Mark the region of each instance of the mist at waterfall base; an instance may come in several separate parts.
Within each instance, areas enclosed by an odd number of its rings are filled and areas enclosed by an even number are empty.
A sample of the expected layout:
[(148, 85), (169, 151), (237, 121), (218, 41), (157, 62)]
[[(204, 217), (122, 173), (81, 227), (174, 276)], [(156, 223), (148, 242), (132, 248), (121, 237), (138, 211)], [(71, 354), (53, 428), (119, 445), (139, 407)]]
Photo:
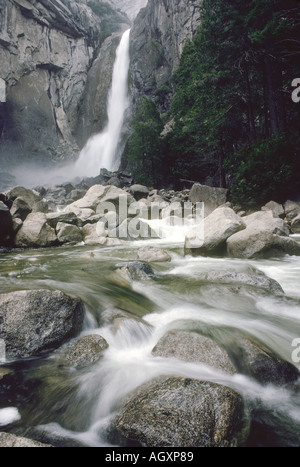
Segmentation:
[(121, 154), (118, 152), (119, 146), (125, 114), (129, 106), (128, 85), (128, 74), (130, 61), (129, 54), (130, 28), (123, 35), (116, 52), (116, 57), (113, 70), (112, 83), (108, 98), (107, 107), (108, 120), (104, 129), (99, 133), (92, 136), (81, 151), (76, 162), (61, 166), (53, 167), (47, 167), (41, 166), (37, 163), (33, 164), (20, 165), (10, 170), (11, 174), (16, 177), (17, 184), (31, 188), (38, 185), (47, 186), (63, 183), (77, 181), (86, 177), (96, 177), (100, 174), (100, 170), (104, 168), (110, 171), (117, 171), (120, 165)]

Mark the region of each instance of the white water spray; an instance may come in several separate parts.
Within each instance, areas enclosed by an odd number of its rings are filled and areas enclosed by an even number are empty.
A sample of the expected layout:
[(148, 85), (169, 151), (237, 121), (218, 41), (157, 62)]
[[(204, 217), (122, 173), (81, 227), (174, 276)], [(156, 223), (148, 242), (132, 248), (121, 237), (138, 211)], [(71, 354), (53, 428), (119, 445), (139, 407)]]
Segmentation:
[(117, 151), (123, 124), (125, 112), (129, 105), (128, 92), (128, 73), (130, 60), (129, 55), (129, 48), (130, 28), (123, 35), (116, 53), (116, 58), (114, 66), (112, 81), (112, 85), (108, 101), (108, 123), (102, 132), (90, 138), (86, 145), (81, 152), (78, 160), (75, 166), (76, 175), (81, 177), (86, 176), (97, 176), (100, 172), (101, 167), (111, 171), (118, 169), (119, 161), (117, 155)]

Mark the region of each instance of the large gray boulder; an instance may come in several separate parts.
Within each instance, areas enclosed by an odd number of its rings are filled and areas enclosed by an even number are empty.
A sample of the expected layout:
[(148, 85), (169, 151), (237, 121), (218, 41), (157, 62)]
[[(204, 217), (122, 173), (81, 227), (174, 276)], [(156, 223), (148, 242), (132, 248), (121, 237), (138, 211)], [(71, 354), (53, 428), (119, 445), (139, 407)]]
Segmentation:
[(224, 270), (212, 270), (207, 273), (203, 276), (202, 281), (205, 281), (211, 284), (225, 284), (231, 286), (245, 286), (268, 292), (274, 295), (280, 296), (284, 295), (284, 291), (278, 282), (273, 279), (269, 278), (266, 274), (252, 267), (247, 267), (244, 271)]
[(251, 214), (242, 218), (245, 223), (247, 228), (250, 227), (254, 228), (258, 231), (270, 232), (277, 235), (285, 236), (289, 236), (290, 231), (287, 223), (278, 217), (274, 217), (273, 211), (270, 210), (266, 211), (258, 211)]
[(13, 200), (13, 201), (17, 199), (18, 198), (22, 198), (31, 208), (37, 203), (42, 200), (41, 196), (36, 192), (30, 189), (26, 188), (22, 186), (17, 186), (6, 192), (9, 199)]
[(138, 258), (140, 261), (151, 262), (168, 262), (172, 259), (168, 252), (160, 248), (150, 247), (152, 246), (148, 246), (142, 248), (138, 250)]
[(284, 218), (285, 216), (285, 211), (283, 205), (278, 203), (274, 201), (271, 201), (269, 202), (260, 209), (263, 211), (272, 211), (274, 217)]
[(60, 357), (62, 365), (68, 365), (78, 369), (84, 368), (96, 363), (100, 360), (103, 355), (104, 350), (108, 348), (108, 343), (102, 336), (94, 334), (96, 335), (87, 335), (80, 337), (73, 342), (67, 344)]
[(73, 212), (54, 212), (46, 214), (46, 216), (47, 224), (51, 227), (55, 229), (58, 223), (61, 222), (68, 224), (80, 226), (80, 221), (77, 217)]
[(234, 234), (246, 228), (246, 225), (241, 217), (236, 214), (230, 207), (219, 207), (213, 211), (210, 215), (204, 218), (198, 225), (194, 226), (186, 236), (185, 241), (185, 253), (195, 255), (206, 255), (223, 253), (221, 252), (226, 246), (226, 240)]
[(103, 203), (105, 203), (105, 207), (110, 206), (116, 209), (117, 213), (119, 210), (123, 205), (126, 210), (129, 205), (135, 202), (134, 198), (131, 194), (120, 188), (113, 186), (108, 186), (105, 194), (98, 205), (96, 212), (97, 214), (103, 212)]
[(236, 370), (229, 358), (227, 353), (224, 349), (211, 339), (195, 332), (180, 331), (174, 330), (164, 335), (158, 342), (152, 351), (153, 355), (163, 357), (174, 358), (188, 362), (199, 362), (221, 370), (227, 373), (234, 374)]
[(40, 290), (29, 290), (25, 291), (19, 291), (0, 295), (0, 320), (1, 324), (0, 337), (6, 343), (6, 353), (8, 358), (16, 358), (21, 359), (33, 356), (38, 355), (42, 352), (59, 346), (68, 339), (76, 335), (82, 328), (85, 311), (83, 303), (78, 299), (66, 295), (60, 291)]
[(48, 225), (47, 220), (46, 214), (42, 213), (30, 213), (26, 218), (17, 234), (15, 239), (15, 243), (17, 247), (49, 247), (53, 246), (57, 244), (57, 237), (54, 229)]
[(226, 203), (228, 194), (228, 190), (222, 188), (212, 187), (199, 184), (194, 184), (190, 192), (189, 198), (192, 203), (204, 202), (204, 206), (205, 216), (209, 215), (215, 209)]
[(222, 447), (237, 446), (242, 443), (246, 432), (244, 403), (240, 395), (228, 387), (209, 382), (205, 382), (181, 377), (159, 377), (139, 387), (133, 394), (129, 395), (127, 402), (112, 422), (110, 430), (110, 438), (115, 442), (126, 443), (126, 440), (147, 447)]
[(297, 381), (300, 375), (299, 370), (291, 363), (283, 359), (264, 344), (256, 339), (245, 334), (246, 333), (239, 332), (232, 336), (229, 350), (233, 361), (239, 373), (245, 374), (250, 377), (254, 378), (262, 384), (272, 384), (280, 386)]
[(63, 222), (59, 222), (56, 227), (57, 238), (60, 243), (79, 243), (83, 241), (83, 234), (81, 230), (75, 225), (68, 224)]
[(255, 224), (246, 229), (231, 236), (227, 241), (227, 252), (230, 257), (245, 259), (267, 258), (288, 255), (295, 256), (300, 256), (300, 244), (291, 238), (274, 234), (269, 231), (263, 231), (256, 228)]
[(97, 185), (93, 185), (86, 193), (83, 197), (67, 206), (66, 212), (74, 212), (74, 209), (87, 209), (85, 208), (91, 209), (95, 211), (98, 205), (102, 199), (108, 191), (110, 187), (108, 186)]

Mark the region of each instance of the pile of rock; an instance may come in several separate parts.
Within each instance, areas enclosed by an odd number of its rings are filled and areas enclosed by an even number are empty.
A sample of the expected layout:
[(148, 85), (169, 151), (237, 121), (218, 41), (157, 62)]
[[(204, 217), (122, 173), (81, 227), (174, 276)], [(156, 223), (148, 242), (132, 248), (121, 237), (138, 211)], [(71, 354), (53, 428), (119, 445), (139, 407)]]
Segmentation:
[[(185, 244), (185, 254), (206, 256), (215, 255), (227, 255), (231, 257), (247, 259), (275, 257), (283, 255), (300, 255), (300, 244), (289, 235), (292, 233), (300, 233), (300, 203), (287, 201), (283, 206), (273, 201), (264, 206), (260, 210), (247, 215), (241, 208), (233, 206), (228, 202), (221, 204), (225, 198), (226, 190), (218, 189), (212, 189), (208, 187), (193, 187), (190, 195), (194, 202), (206, 202), (207, 197), (214, 201), (209, 203), (203, 219), (187, 233)], [(216, 195), (215, 190), (222, 190), (217, 192), (219, 199)]]
[[(191, 216), (195, 216), (195, 207), (202, 206), (202, 219), (187, 233), (185, 241), (185, 254), (190, 255), (227, 255), (231, 257), (246, 258), (276, 257), (282, 255), (300, 255), (300, 244), (289, 235), (300, 233), (300, 203), (288, 200), (283, 206), (272, 201), (256, 212), (248, 213), (226, 201), (229, 192), (225, 189), (208, 187), (195, 184), (190, 191), (156, 190), (139, 184), (130, 185), (130, 175), (102, 171), (99, 177), (103, 184), (89, 184), (97, 179), (80, 181), (76, 186), (68, 183), (50, 188), (38, 187), (33, 191), (20, 186), (9, 190), (0, 198), (0, 217), (1, 223), (0, 246), (31, 247), (49, 247), (66, 244), (106, 245), (110, 246), (123, 244), (127, 240), (158, 238), (159, 234), (149, 226), (148, 220), (153, 220), (153, 213), (160, 218), (178, 219), (182, 223), (186, 207), (193, 208)], [(122, 180), (120, 189), (115, 179)]]
[[(89, 179), (74, 186), (68, 183), (49, 188), (39, 186), (32, 190), (19, 186), (6, 191), (2, 196), (5, 203), (0, 201), (0, 213), (2, 229), (0, 236), (0, 246), (12, 246), (24, 248), (50, 247), (65, 244), (78, 244), (82, 242), (88, 245), (121, 245), (124, 241), (142, 238), (157, 237), (156, 233), (152, 231), (145, 220), (151, 217), (151, 208), (152, 202), (159, 206), (159, 213), (166, 209), (175, 201), (182, 204), (188, 197), (187, 193), (162, 190), (150, 190), (145, 186), (136, 184), (120, 188), (116, 184), (108, 185), (106, 181), (114, 181), (107, 177), (113, 174), (106, 171), (99, 176), (104, 184), (95, 184), (88, 186)], [(129, 175), (117, 173), (123, 185), (130, 181)], [(130, 227), (130, 222), (137, 217), (133, 231)]]

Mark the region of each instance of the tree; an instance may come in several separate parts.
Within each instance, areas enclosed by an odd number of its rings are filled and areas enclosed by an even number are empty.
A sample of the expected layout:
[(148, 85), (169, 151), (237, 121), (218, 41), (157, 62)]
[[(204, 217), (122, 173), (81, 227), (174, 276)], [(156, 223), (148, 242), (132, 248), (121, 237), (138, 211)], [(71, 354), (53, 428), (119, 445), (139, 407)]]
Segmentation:
[[(193, 41), (188, 41), (184, 49), (179, 67), (174, 77), (175, 93), (171, 106), (171, 115), (174, 120), (174, 129), (168, 136), (170, 151), (175, 154), (173, 158), (174, 164), (201, 182), (214, 175), (213, 181), (224, 186), (225, 177), (232, 187), (232, 192), (236, 193), (235, 184), (241, 185), (241, 175), (244, 183), (252, 183), (251, 169), (257, 176), (257, 167), (254, 154), (271, 163), (279, 155), (278, 148), (290, 148), (290, 142), (298, 123), (296, 106), (291, 103), (291, 83), (296, 74), (300, 50), (300, 25), (299, 2), (292, 0), (225, 0), (203, 0), (201, 11), (201, 24)], [(285, 162), (280, 156), (281, 167), (292, 169), (297, 167), (298, 148), (297, 139), (293, 138), (296, 152), (291, 159), (289, 155), (291, 151), (287, 151)], [(259, 190), (255, 190), (257, 199), (261, 199)], [(262, 190), (264, 173), (261, 173), (262, 182), (259, 189)], [(270, 185), (270, 177), (266, 177), (265, 182)], [(251, 195), (249, 201), (253, 202), (253, 191)], [(284, 175), (282, 182), (286, 181), (288, 177)], [(262, 152), (267, 147), (267, 156)], [(248, 167), (247, 171), (242, 171), (242, 167)], [(268, 175), (275, 172), (268, 170)], [(246, 195), (242, 200), (247, 202)], [(278, 189), (278, 179), (275, 184)], [(266, 164), (262, 163), (265, 171)]]
[(161, 184), (163, 180), (163, 174), (164, 170), (162, 157), (161, 144), (161, 133), (163, 129), (163, 125), (159, 114), (154, 103), (150, 99), (144, 98), (139, 103), (133, 123), (133, 134), (129, 142), (128, 159), (128, 164), (134, 175), (136, 182), (141, 183), (151, 186)]

